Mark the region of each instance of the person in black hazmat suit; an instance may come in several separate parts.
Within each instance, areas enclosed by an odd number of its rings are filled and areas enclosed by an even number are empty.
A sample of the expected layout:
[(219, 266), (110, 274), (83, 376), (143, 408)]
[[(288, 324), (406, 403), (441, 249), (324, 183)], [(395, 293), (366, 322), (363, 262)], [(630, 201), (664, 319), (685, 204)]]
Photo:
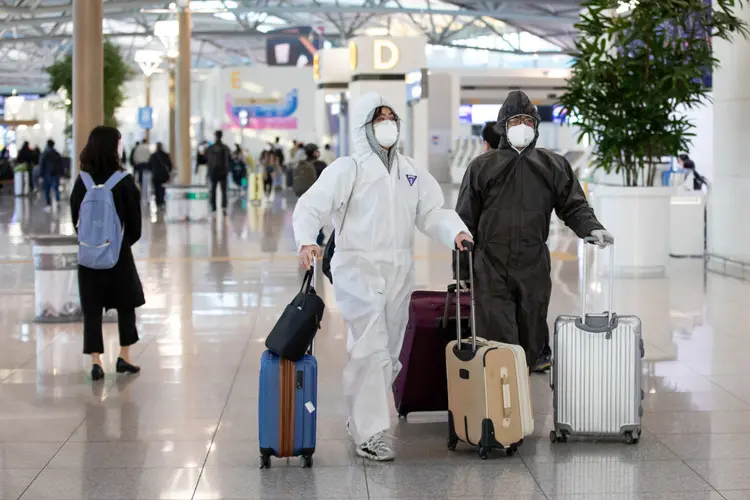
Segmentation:
[[(614, 242), (613, 238), (597, 220), (571, 167), (565, 158), (553, 152), (536, 148), (540, 115), (525, 93), (514, 91), (509, 94), (498, 115), (496, 130), (500, 135), (499, 147), (483, 153), (469, 164), (460, 189), (456, 210), (476, 240), (474, 255), (474, 269), (476, 302), (476, 320), (478, 335), (491, 340), (520, 345), (524, 348), (530, 368), (543, 371), (549, 364), (547, 314), (551, 291), (550, 254), (546, 244), (553, 210), (581, 238), (594, 235), (602, 248)], [(468, 259), (461, 259), (461, 277), (463, 281), (468, 278)]]

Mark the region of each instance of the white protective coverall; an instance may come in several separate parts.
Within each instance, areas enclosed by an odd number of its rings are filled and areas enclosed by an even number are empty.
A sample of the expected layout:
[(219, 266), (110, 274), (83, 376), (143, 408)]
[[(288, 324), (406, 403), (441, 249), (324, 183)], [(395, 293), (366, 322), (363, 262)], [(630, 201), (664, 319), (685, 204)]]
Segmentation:
[[(356, 444), (361, 444), (374, 435), (391, 427), (389, 407), (391, 386), (400, 369), (399, 357), (408, 320), (410, 296), (413, 288), (413, 243), (415, 228), (453, 249), (458, 233), (469, 231), (453, 209), (443, 209), (444, 196), (438, 183), (426, 170), (413, 164), (412, 160), (396, 153), (390, 172), (368, 142), (366, 132), (376, 108), (389, 105), (377, 94), (368, 92), (350, 116), (353, 124), (354, 156), (339, 158), (327, 167), (312, 187), (298, 201), (292, 218), (297, 247), (315, 244), (319, 229), (331, 219), (336, 230), (336, 249), (331, 266), (337, 305), (348, 327), (347, 349), (351, 358), (343, 374), (344, 392), (350, 418), (350, 431)], [(351, 199), (342, 232), (341, 221), (351, 193)]]

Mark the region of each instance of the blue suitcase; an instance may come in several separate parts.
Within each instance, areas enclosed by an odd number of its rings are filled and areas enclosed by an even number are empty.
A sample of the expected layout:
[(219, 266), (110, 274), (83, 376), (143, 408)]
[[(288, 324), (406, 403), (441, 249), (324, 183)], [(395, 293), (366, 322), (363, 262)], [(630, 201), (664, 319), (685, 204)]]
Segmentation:
[(270, 457), (274, 456), (279, 458), (294, 457), (301, 457), (303, 467), (311, 467), (313, 462), (312, 456), (316, 448), (317, 378), (317, 362), (314, 356), (307, 354), (296, 362), (283, 359), (267, 350), (261, 357), (259, 400), (259, 439), (261, 458), (261, 468), (270, 468)]

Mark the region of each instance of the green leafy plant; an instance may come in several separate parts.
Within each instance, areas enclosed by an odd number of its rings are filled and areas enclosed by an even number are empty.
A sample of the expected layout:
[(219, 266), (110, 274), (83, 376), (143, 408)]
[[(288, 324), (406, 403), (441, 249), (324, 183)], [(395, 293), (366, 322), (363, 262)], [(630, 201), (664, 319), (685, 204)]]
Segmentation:
[(720, 65), (712, 51), (711, 37), (730, 40), (737, 34), (747, 37), (749, 32), (746, 23), (734, 15), (734, 10), (747, 4), (747, 0), (715, 0), (713, 9), (711, 0), (584, 0), (580, 21), (576, 26), (580, 33), (574, 56), (573, 74), (559, 103), (566, 109), (568, 116), (580, 129), (579, 143), (587, 136), (594, 145), (593, 166), (608, 172), (622, 173), (625, 186), (653, 186), (656, 172), (656, 163), (661, 156), (674, 156), (688, 150), (693, 136), (693, 125), (683, 112), (706, 101), (709, 91), (703, 79)]
[[(123, 58), (117, 45), (105, 39), (103, 47), (103, 84), (104, 100), (103, 104), (105, 125), (117, 126), (115, 115), (115, 110), (121, 106), (125, 98), (123, 90), (124, 83), (132, 76), (133, 72), (127, 61)], [(68, 114), (72, 116), (73, 82), (73, 65), (72, 54), (68, 53), (67, 55), (45, 69), (50, 78), (50, 92), (57, 92), (61, 87), (66, 90), (68, 99), (64, 104)]]

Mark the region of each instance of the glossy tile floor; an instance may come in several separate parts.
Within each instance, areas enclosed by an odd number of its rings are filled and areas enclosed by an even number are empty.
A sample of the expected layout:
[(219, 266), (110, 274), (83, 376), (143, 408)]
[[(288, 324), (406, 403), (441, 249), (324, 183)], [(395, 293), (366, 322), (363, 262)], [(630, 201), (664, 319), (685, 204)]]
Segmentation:
[[(81, 353), (81, 325), (34, 325), (34, 286), (28, 234), (73, 232), (66, 209), (58, 217), (43, 213), (41, 203), (0, 198), (0, 499), (312, 499), (442, 499), (750, 500), (750, 387), (747, 362), (750, 357), (750, 287), (746, 283), (703, 273), (701, 261), (673, 261), (669, 279), (617, 281), (617, 311), (642, 317), (647, 348), (643, 371), (646, 394), (645, 434), (639, 446), (602, 442), (574, 442), (552, 446), (547, 436), (552, 424), (550, 393), (545, 376), (532, 377), (537, 429), (513, 459), (502, 457), (483, 462), (466, 446), (451, 454), (445, 447), (446, 425), (436, 416), (393, 421), (399, 459), (391, 465), (363, 464), (347, 440), (339, 377), (346, 358), (343, 326), (328, 285), (322, 287), (329, 309), (316, 347), (320, 365), (318, 449), (313, 470), (301, 470), (298, 461), (275, 461), (271, 470), (259, 470), (256, 415), (259, 360), (267, 331), (298, 288), (301, 275), (295, 260), (290, 218), (292, 201), (279, 197), (256, 209), (234, 200), (229, 218), (202, 224), (166, 224), (156, 216), (145, 223), (143, 240), (134, 249), (149, 303), (138, 312), (142, 340), (133, 351), (144, 372), (138, 377), (116, 377), (112, 372), (117, 349), (115, 325), (106, 326), (106, 381), (93, 385), (87, 374), (88, 361)], [(567, 230), (555, 228), (552, 235), (554, 292), (550, 316), (578, 311), (578, 247)], [(421, 236), (415, 250), (419, 288), (443, 288), (449, 279), (449, 253)], [(594, 296), (600, 295), (602, 284), (593, 283)]]

